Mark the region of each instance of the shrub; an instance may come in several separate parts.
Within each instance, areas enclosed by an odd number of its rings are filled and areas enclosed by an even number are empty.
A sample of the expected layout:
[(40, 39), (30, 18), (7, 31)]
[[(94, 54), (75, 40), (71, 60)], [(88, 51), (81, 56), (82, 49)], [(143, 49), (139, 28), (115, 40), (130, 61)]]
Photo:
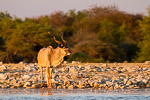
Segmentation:
[(73, 54), (68, 58), (69, 63), (71, 61), (77, 61), (84, 62), (88, 62), (90, 59), (89, 55), (85, 54), (87, 53), (79, 52), (77, 52)]

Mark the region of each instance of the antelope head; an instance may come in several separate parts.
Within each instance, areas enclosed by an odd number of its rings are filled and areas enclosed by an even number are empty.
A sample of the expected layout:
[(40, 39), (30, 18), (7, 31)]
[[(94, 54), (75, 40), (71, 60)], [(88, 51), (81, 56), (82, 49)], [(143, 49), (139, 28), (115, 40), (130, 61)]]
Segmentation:
[[(64, 54), (66, 56), (71, 54), (71, 52), (68, 47), (67, 45), (67, 41), (63, 39), (63, 32), (61, 36), (62, 42), (57, 40), (56, 39), (54, 35), (52, 34), (54, 39), (57, 44), (58, 42), (58, 47), (57, 48), (61, 50)], [(51, 33), (49, 32), (48, 32), (49, 34)]]

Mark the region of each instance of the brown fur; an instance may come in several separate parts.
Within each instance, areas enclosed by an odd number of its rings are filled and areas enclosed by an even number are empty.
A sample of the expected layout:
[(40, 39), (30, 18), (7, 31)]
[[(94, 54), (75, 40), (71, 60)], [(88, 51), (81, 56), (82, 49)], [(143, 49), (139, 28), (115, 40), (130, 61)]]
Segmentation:
[[(52, 46), (50, 46), (46, 48), (43, 48), (39, 51), (37, 59), (38, 60), (38, 64), (40, 69), (41, 75), (41, 82), (42, 84), (43, 72), (42, 67), (46, 67), (46, 75), (47, 83), (48, 87), (51, 87), (51, 82), (52, 72), (52, 68), (58, 66), (63, 60), (64, 56), (69, 55), (70, 53), (70, 52), (67, 47), (66, 49), (65, 47), (63, 48), (58, 47), (55, 49), (54, 50)], [(50, 70), (49, 72), (49, 67), (51, 67)]]

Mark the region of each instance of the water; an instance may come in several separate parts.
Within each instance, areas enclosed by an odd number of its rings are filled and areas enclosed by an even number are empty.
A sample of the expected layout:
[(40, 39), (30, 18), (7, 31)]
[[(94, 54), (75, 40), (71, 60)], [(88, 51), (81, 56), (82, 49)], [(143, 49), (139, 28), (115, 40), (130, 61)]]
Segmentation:
[(90, 89), (76, 89), (72, 90), (62, 89), (54, 90), (48, 89), (44, 88), (46, 89), (0, 89), (0, 100), (150, 100), (150, 89), (137, 89), (119, 90), (114, 90), (116, 91), (108, 90)]

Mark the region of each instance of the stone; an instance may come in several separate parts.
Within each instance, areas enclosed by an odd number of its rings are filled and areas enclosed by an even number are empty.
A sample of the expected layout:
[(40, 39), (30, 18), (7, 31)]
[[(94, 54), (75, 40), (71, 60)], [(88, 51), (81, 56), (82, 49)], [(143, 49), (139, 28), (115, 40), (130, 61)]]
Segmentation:
[(61, 89), (62, 87), (60, 84), (58, 87), (57, 85), (57, 89)]
[(75, 79), (79, 77), (79, 74), (77, 73), (72, 73), (71, 76), (72, 79)]
[(85, 74), (83, 73), (79, 73), (78, 75), (77, 73), (77, 78), (85, 78)]
[(78, 87), (81, 88), (85, 88), (85, 87), (87, 83), (86, 81), (79, 80), (79, 84)]
[(71, 85), (67, 88), (70, 89), (74, 89), (74, 87), (75, 86)]
[(68, 88), (67, 87), (63, 85), (62, 88), (64, 89)]
[(3, 85), (0, 86), (2, 88), (7, 88), (7, 86), (3, 84)]
[(122, 71), (118, 71), (118, 73), (124, 73)]
[(135, 86), (134, 89), (139, 89), (140, 87), (139, 86)]
[(141, 81), (146, 84), (148, 83), (148, 80), (144, 79)]
[(150, 84), (147, 84), (146, 87), (149, 88), (150, 86)]
[(14, 88), (18, 88), (15, 86), (11, 86), (9, 87), (13, 89)]
[(97, 67), (94, 65), (89, 65), (90, 69), (95, 69)]
[(68, 62), (66, 61), (62, 62), (65, 64), (68, 64)]
[(89, 80), (88, 84), (92, 87), (94, 86), (94, 82)]
[(100, 89), (101, 88), (105, 88), (106, 86), (106, 84), (99, 84)]
[(0, 75), (0, 79), (4, 80), (8, 79), (8, 75), (6, 74), (1, 73)]
[(113, 90), (114, 88), (115, 87), (111, 86), (107, 88), (110, 90)]
[(78, 85), (77, 87), (81, 89), (84, 89), (85, 87), (86, 86), (82, 86)]
[(19, 62), (19, 64), (26, 64), (24, 63), (26, 62), (23, 61)]
[(31, 89), (31, 87), (26, 86), (25, 88), (27, 89)]
[(23, 79), (28, 79), (32, 77), (29, 75), (25, 75), (24, 74)]
[(32, 86), (31, 82), (25, 82), (24, 86), (22, 87), (31, 87)]
[(100, 84), (100, 82), (94, 82), (94, 88), (98, 88)]
[(114, 86), (114, 83), (109, 81), (106, 81), (106, 85), (110, 86)]
[(0, 67), (0, 71), (2, 71), (2, 72), (7, 69), (5, 65), (1, 65)]
[(106, 67), (108, 66), (108, 64), (104, 64), (101, 66)]
[(2, 62), (0, 62), (0, 65), (4, 63)]
[(140, 74), (136, 77), (138, 80), (142, 80), (143, 79), (143, 75), (140, 75)]
[(102, 72), (101, 68), (99, 67), (97, 67), (97, 72)]
[(128, 85), (130, 86), (127, 88), (132, 89), (134, 88), (134, 85)]
[(79, 69), (83, 66), (82, 65), (78, 65)]
[[(110, 66), (106, 68), (107, 64), (104, 63), (102, 64), (92, 64), (86, 63), (88, 64), (75, 64), (65, 65), (65, 64), (59, 67), (54, 68), (51, 81), (52, 81), (52, 87), (56, 89), (62, 88), (65, 89), (72, 89), (79, 88), (83, 89), (86, 88), (115, 89), (143, 88), (147, 87), (148, 89), (150, 86), (150, 81), (149, 74), (150, 76), (150, 71), (149, 69), (150, 65), (145, 65), (145, 64), (136, 66), (134, 65), (128, 65), (128, 63), (123, 65), (119, 63), (117, 64), (119, 65), (110, 64)], [(0, 69), (3, 68), (3, 72), (0, 73), (0, 88), (19, 88), (23, 87), (28, 89), (33, 88), (39, 88), (41, 84), (39, 83), (41, 82), (39, 70), (37, 64), (31, 64), (20, 65), (14, 68), (12, 67), (15, 65), (0, 65)], [(43, 87), (47, 87), (47, 84), (45, 76), (45, 68), (43, 68), (43, 79), (44, 77), (43, 83)], [(5, 73), (4, 70), (8, 70)], [(101, 66), (104, 65), (105, 64), (105, 66)]]
[(38, 71), (39, 69), (35, 64), (30, 71), (34, 70), (32, 71)]
[(16, 83), (12, 85), (16, 86), (14, 87), (17, 88), (22, 87), (22, 85), (18, 83)]
[(128, 81), (128, 79), (124, 79), (124, 83), (125, 85)]
[(78, 61), (72, 61), (72, 64), (80, 64), (80, 62)]
[(106, 81), (103, 77), (100, 81), (102, 84), (106, 83)]
[(150, 61), (145, 61), (145, 64), (148, 65), (150, 64)]
[(81, 67), (80, 70), (85, 70), (85, 67)]
[(119, 64), (116, 62), (114, 62), (114, 66), (118, 66)]
[(117, 83), (115, 83), (114, 88), (117, 89), (119, 88), (119, 84)]
[(32, 72), (33, 70), (33, 68), (31, 66), (27, 65), (24, 67), (24, 71), (25, 70), (29, 72)]
[(127, 68), (125, 67), (122, 69), (120, 70), (123, 72), (127, 72)]
[(64, 80), (64, 85), (68, 85), (66, 84), (70, 85), (70, 81), (68, 80)]
[(58, 80), (59, 76), (60, 75), (55, 75), (54, 78), (54, 80)]
[(13, 85), (17, 83), (19, 81), (15, 79), (14, 79), (12, 80), (11, 80), (10, 84)]
[(77, 71), (78, 70), (74, 67), (70, 67), (69, 69), (69, 73), (73, 73)]
[(34, 84), (30, 87), (33, 88), (40, 88), (40, 85), (38, 84)]
[(131, 80), (127, 81), (127, 83), (125, 84), (130, 85), (133, 83), (130, 81)]
[(67, 66), (62, 68), (62, 72), (69, 72), (69, 67)]

